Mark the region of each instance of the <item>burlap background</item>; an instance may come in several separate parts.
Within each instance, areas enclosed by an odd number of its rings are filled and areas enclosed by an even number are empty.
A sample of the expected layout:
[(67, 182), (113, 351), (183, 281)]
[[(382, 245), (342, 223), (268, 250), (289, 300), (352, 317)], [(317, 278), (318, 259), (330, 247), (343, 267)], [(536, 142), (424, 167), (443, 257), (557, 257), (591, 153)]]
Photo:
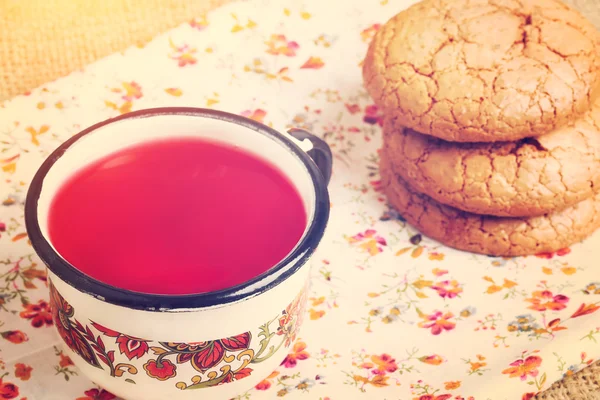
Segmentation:
[[(228, 1), (222, 0), (0, 0), (0, 100), (23, 93), (44, 83), (68, 74), (99, 58), (124, 49), (133, 44), (148, 41), (154, 36)], [(538, 400), (600, 400), (600, 361), (579, 373), (563, 379), (535, 398)], [(565, 0), (577, 7), (600, 27), (600, 0)]]
[(192, 19), (228, 0), (0, 0), (0, 101), (14, 96), (70, 73), (93, 61), (138, 43), (149, 41), (153, 36)]

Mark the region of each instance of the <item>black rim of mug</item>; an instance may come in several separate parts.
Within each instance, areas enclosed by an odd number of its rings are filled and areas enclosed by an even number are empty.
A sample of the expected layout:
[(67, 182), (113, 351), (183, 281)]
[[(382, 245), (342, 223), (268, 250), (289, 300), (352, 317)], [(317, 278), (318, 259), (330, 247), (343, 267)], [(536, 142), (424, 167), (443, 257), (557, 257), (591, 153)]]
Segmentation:
[[(224, 305), (255, 296), (273, 288), (290, 277), (306, 263), (321, 240), (328, 222), (330, 205), (327, 185), (320, 171), (308, 154), (301, 149), (291, 140), (275, 130), (261, 123), (238, 115), (210, 109), (183, 107), (165, 107), (140, 110), (100, 122), (87, 128), (60, 145), (43, 163), (36, 173), (30, 185), (25, 202), (25, 222), (30, 241), (37, 254), (54, 274), (78, 291), (91, 295), (105, 302), (133, 309), (152, 311), (174, 311)], [(38, 219), (38, 202), (46, 175), (58, 159), (74, 144), (83, 137), (109, 124), (125, 120), (153, 117), (163, 115), (180, 115), (215, 119), (239, 125), (266, 136), (280, 144), (295, 155), (303, 164), (310, 176), (315, 192), (315, 207), (312, 220), (306, 233), (293, 251), (285, 258), (265, 272), (249, 281), (223, 290), (194, 294), (170, 295), (142, 293), (116, 287), (97, 280), (81, 272), (59, 255), (42, 234)], [(256, 284), (264, 279), (261, 285)]]

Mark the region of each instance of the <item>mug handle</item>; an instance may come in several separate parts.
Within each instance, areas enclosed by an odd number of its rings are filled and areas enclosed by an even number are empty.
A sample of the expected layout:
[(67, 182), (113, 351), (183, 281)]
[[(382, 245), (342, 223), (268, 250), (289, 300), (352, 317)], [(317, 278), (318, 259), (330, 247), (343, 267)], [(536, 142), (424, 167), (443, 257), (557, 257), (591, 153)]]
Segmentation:
[(319, 169), (327, 185), (331, 179), (333, 158), (331, 150), (325, 141), (311, 133), (305, 130), (297, 128), (292, 128), (287, 131), (291, 136), (300, 141), (307, 139), (312, 143), (312, 149), (307, 152)]

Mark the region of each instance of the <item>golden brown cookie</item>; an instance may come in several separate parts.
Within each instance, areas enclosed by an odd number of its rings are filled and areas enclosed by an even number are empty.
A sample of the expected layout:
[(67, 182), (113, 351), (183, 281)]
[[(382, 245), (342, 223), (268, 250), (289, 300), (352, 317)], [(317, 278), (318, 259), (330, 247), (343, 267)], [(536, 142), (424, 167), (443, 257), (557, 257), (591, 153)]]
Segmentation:
[(381, 163), (380, 167), (382, 186), (390, 204), (412, 225), (424, 234), (448, 246), (471, 252), (499, 256), (515, 256), (536, 254), (542, 252), (553, 252), (582, 240), (595, 231), (600, 225), (600, 193), (561, 211), (543, 216), (524, 218), (517, 218), (486, 216), (466, 212), (438, 203), (429, 197), (414, 190), (398, 175), (393, 170), (384, 149), (381, 154)]
[(399, 13), (381, 28), (370, 45), (363, 67), (363, 78), (368, 91), (375, 101), (396, 124), (451, 141), (466, 142), (508, 141), (544, 134), (557, 128), (585, 113), (594, 101), (600, 82), (600, 35), (593, 25), (579, 13), (558, 0), (424, 0)]
[(597, 101), (592, 110), (579, 119), (551, 133), (533, 138), (522, 139), (516, 142), (474, 143), (454, 143), (417, 133), (410, 129), (395, 129), (386, 121), (384, 128), (384, 142), (395, 171), (415, 189), (442, 203), (473, 213), (501, 216), (536, 216), (559, 210), (593, 196), (600, 188), (600, 101)]

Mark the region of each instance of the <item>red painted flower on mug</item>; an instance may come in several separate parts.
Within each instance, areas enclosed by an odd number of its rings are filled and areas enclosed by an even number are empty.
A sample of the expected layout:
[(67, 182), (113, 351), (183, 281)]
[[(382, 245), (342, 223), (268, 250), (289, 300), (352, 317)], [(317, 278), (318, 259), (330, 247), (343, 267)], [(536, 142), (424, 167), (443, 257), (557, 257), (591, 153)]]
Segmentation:
[(311, 355), (305, 350), (307, 346), (303, 341), (299, 341), (294, 344), (292, 351), (288, 354), (284, 360), (281, 365), (282, 365), (286, 368), (292, 368), (296, 366), (298, 361), (307, 360)]
[(174, 342), (161, 343), (162, 346), (178, 354), (176, 360), (178, 364), (191, 362), (193, 368), (200, 372), (204, 372), (218, 365), (226, 355), (226, 351), (236, 352), (248, 349), (250, 343), (251, 335), (248, 331), (239, 335), (223, 339), (194, 343), (172, 343)]
[(149, 348), (148, 341), (119, 333), (103, 326), (93, 321), (92, 325), (101, 332), (107, 336), (116, 338), (115, 342), (118, 344), (120, 353), (125, 355), (130, 360), (136, 358), (138, 359), (142, 357), (148, 352)]
[(424, 321), (419, 322), (418, 326), (426, 329), (430, 329), (433, 335), (438, 335), (445, 331), (449, 331), (454, 329), (457, 324), (450, 319), (454, 318), (454, 314), (450, 312), (435, 311), (432, 315), (421, 315)]
[(171, 361), (164, 359), (159, 361), (157, 360), (151, 359), (143, 365), (143, 367), (149, 377), (162, 381), (169, 379), (176, 376), (176, 367)]
[(45, 326), (52, 326), (53, 324), (51, 310), (49, 303), (44, 300), (40, 300), (36, 303), (31, 303), (22, 305), (26, 309), (19, 314), (22, 318), (30, 320), (33, 327), (39, 328)]
[(27, 335), (21, 331), (17, 330), (10, 330), (12, 331), (7, 331), (0, 333), (1, 337), (5, 339), (12, 343), (16, 344), (20, 344), (29, 340)]
[(70, 349), (81, 357), (89, 364), (96, 367), (101, 367), (93, 349), (78, 328), (85, 329), (75, 319), (75, 323), (70, 320), (74, 315), (74, 309), (62, 296), (55, 288), (51, 281), (49, 281), (50, 297), (52, 316), (59, 334), (65, 343)]
[(250, 376), (253, 370), (250, 368), (244, 368), (240, 370), (235, 372), (231, 371), (227, 374), (225, 376), (218, 384), (219, 385), (232, 382), (236, 380), (239, 380), (244, 378)]
[(522, 381), (526, 380), (528, 376), (535, 377), (539, 374), (538, 368), (542, 362), (542, 358), (538, 356), (533, 355), (525, 358), (517, 360), (510, 364), (510, 367), (502, 371), (503, 374), (508, 374), (510, 378), (519, 377)]
[(526, 299), (527, 303), (528, 302), (532, 304), (527, 308), (541, 312), (548, 310), (557, 311), (562, 310), (566, 308), (569, 301), (569, 297), (562, 295), (554, 295), (551, 291), (547, 290), (537, 291), (533, 292), (531, 298)]
[(19, 396), (19, 387), (14, 384), (9, 382), (5, 382), (4, 383), (2, 379), (0, 379), (0, 399), (5, 400), (13, 399)]
[(140, 358), (144, 356), (147, 352), (149, 348), (148, 342), (132, 337), (124, 335), (120, 335), (116, 341), (118, 343), (120, 352), (126, 356), (130, 361), (134, 358)]

